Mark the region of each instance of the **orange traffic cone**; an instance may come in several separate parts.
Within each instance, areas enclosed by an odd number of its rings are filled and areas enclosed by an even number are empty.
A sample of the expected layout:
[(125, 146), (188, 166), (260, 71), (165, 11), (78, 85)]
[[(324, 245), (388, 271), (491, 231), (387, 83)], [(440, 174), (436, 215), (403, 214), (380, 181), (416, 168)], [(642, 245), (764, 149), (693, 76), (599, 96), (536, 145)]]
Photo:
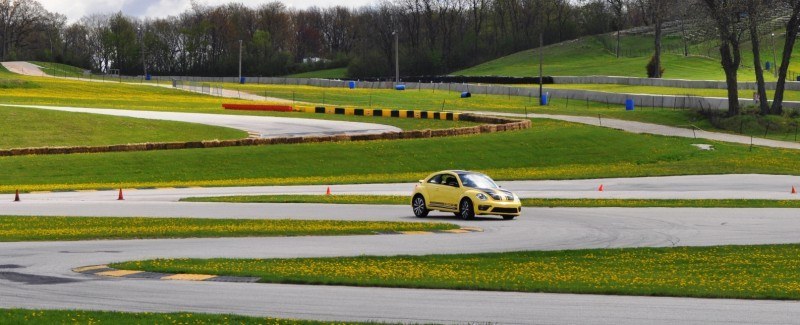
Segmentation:
[(119, 189), (118, 200), (124, 200), (122, 189), (121, 188)]
[(604, 192), (604, 186), (601, 184), (598, 189), (598, 191), (602, 192), (603, 190)]
[(330, 187), (328, 187), (326, 193), (326, 195), (329, 195), (327, 196), (331, 195), (331, 191)]
[(19, 190), (16, 190), (16, 192), (14, 202), (19, 202), (21, 201), (19, 195)]
[(793, 186), (792, 185), (791, 194), (797, 194), (796, 188)]

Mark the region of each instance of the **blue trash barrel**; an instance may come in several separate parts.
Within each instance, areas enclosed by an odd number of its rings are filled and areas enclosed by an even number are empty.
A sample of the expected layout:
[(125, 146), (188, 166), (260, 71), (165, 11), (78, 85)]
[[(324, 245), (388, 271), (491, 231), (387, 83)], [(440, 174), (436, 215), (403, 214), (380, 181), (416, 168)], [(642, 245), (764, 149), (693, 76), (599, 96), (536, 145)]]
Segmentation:
[(635, 104), (633, 99), (626, 99), (625, 103), (626, 111), (634, 111)]
[(406, 89), (405, 85), (398, 85), (394, 88), (397, 90), (404, 90)]
[(349, 89), (355, 89), (356, 87), (356, 82), (354, 81), (349, 81), (348, 85)]
[(540, 97), (540, 104), (541, 106), (545, 106), (548, 105), (549, 101), (549, 93), (542, 94), (544, 95)]
[(240, 84), (245, 84), (246, 80), (246, 77), (241, 77), (240, 80)]
[(461, 98), (469, 98), (471, 97), (471, 93), (469, 92), (462, 92), (461, 94)]
[(765, 63), (765, 69), (769, 71), (771, 68), (771, 62), (767, 61)]
[(146, 80), (149, 81), (152, 79), (152, 76), (149, 74), (148, 73), (145, 77)]

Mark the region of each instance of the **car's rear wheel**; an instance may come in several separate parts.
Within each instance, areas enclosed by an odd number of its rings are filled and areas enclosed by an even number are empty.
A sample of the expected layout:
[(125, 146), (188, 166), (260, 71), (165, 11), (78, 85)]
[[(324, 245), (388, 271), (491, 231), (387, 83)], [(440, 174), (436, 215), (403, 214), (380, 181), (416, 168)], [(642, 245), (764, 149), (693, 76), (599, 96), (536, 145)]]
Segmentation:
[(412, 200), (412, 208), (414, 213), (416, 217), (421, 218), (423, 218), (427, 216), (429, 212), (429, 210), (427, 209), (424, 197), (421, 195), (416, 195)]
[(465, 198), (460, 202), (459, 207), (460, 207), (459, 212), (461, 218), (465, 220), (469, 220), (474, 219), (475, 214), (472, 202), (469, 198)]
[(514, 216), (502, 216), (504, 220), (512, 220), (516, 217)]

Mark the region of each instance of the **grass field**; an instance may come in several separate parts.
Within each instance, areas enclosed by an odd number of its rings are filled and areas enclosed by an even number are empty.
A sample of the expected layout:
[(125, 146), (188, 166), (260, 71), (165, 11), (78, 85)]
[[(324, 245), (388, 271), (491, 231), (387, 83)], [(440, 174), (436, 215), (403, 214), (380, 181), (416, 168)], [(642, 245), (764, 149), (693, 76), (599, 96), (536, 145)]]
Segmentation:
[(155, 324), (171, 324), (194, 325), (219, 324), (223, 325), (242, 324), (267, 325), (319, 325), (370, 324), (374, 323), (336, 322), (324, 322), (283, 319), (264, 317), (253, 317), (225, 314), (177, 313), (154, 313), (150, 312), (140, 313), (112, 312), (81, 310), (42, 310), (20, 309), (0, 309), (0, 323), (7, 324), (40, 324), (44, 325), (57, 324), (89, 324), (98, 325), (103, 324), (126, 325)]
[(165, 218), (124, 218), (102, 217), (54, 217), (0, 216), (0, 242), (117, 239), (172, 238), (241, 237), (310, 236), (359, 235), (406, 231), (429, 231), (455, 229), (455, 225), (439, 223), (379, 222), (353, 221), (293, 220), (211, 219)]
[(330, 78), (332, 79), (345, 78), (347, 74), (347, 68), (337, 68), (333, 69), (329, 69), (313, 71), (302, 73), (288, 75), (285, 77), (294, 78)]
[(165, 259), (116, 263), (109, 266), (118, 269), (173, 273), (183, 273), (261, 277), (261, 282), (444, 289), (630, 295), (697, 297), (751, 299), (800, 299), (800, 279), (796, 276), (800, 269), (800, 260), (795, 258), (800, 252), (799, 245), (767, 245), (763, 246), (737, 246), (605, 249), (474, 254), (382, 257), (368, 256), (335, 258), (299, 259)]
[[(524, 198), (520, 200), (524, 207), (675, 207), (716, 208), (800, 208), (800, 200), (740, 200), (730, 199), (720, 200), (712, 199), (690, 200), (664, 199), (542, 199)], [(410, 196), (345, 195), (257, 195), (253, 196), (196, 197), (186, 198), (180, 201), (193, 202), (258, 203), (313, 203), (336, 204), (366, 204), (389, 205), (410, 205)]]
[(49, 75), (59, 77), (68, 77), (73, 78), (80, 77), (84, 77), (84, 69), (68, 65), (50, 62), (32, 61), (30, 63), (34, 64), (40, 67), (43, 72)]
[(543, 179), (562, 179), (732, 173), (763, 173), (799, 175), (800, 171), (795, 162), (800, 160), (800, 151), (763, 148), (755, 148), (751, 151), (748, 146), (712, 142), (717, 150), (704, 152), (692, 146), (697, 140), (692, 139), (630, 134), (621, 131), (547, 120), (534, 120), (533, 127), (527, 130), (471, 136), (390, 141), (353, 142), (182, 150), (75, 155), (2, 157), (0, 163), (5, 176), (0, 191), (58, 189), (104, 188), (163, 186), (190, 186), (328, 184), (392, 182), (414, 182), (433, 171), (447, 169), (465, 169), (483, 171), (498, 180)]
[(238, 139), (247, 137), (247, 133), (239, 130), (198, 124), (107, 116), (91, 114), (64, 112), (35, 109), (0, 106), (0, 148), (42, 147), (49, 146), (91, 146), (134, 143), (157, 142), (192, 141), (219, 139)]

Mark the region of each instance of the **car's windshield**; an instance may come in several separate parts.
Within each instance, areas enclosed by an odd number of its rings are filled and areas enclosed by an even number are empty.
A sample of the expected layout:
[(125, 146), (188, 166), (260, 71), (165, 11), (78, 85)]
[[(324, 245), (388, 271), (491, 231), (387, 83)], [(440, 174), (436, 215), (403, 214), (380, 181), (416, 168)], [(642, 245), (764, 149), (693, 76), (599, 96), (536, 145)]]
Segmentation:
[(487, 176), (482, 174), (460, 174), (461, 180), (463, 185), (467, 187), (478, 188), (498, 188), (498, 185), (491, 179)]

